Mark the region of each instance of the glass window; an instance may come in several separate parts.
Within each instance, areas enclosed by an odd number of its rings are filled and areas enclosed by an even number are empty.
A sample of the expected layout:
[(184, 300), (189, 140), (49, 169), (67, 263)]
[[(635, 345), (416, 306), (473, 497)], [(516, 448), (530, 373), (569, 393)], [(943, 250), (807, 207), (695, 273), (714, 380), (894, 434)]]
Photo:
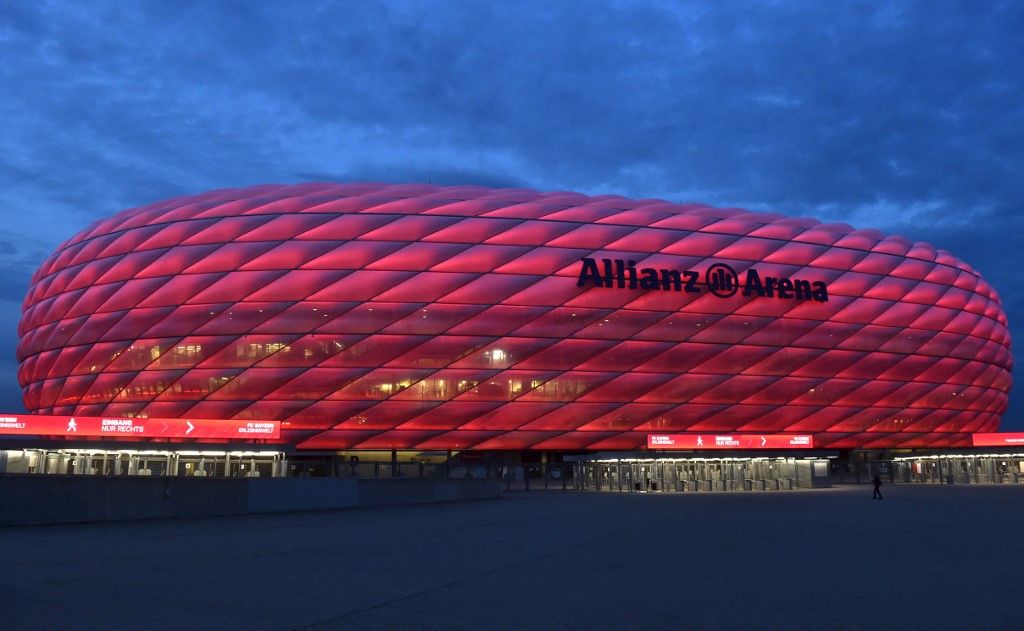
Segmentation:
[(322, 362), (322, 366), (329, 367), (375, 367), (386, 363), (398, 356), (422, 344), (431, 338), (426, 336), (380, 335), (373, 335), (348, 345), (330, 358)]
[(135, 373), (124, 372), (126, 373), (105, 373), (97, 375), (94, 381), (80, 401), (81, 404), (91, 404), (106, 403), (112, 400), (121, 390), (135, 375)]
[(558, 341), (551, 338), (528, 338), (506, 337), (489, 343), (462, 359), (452, 364), (452, 368), (493, 368), (502, 369), (510, 367), (533, 355), (540, 350), (549, 347)]
[[(205, 399), (210, 393), (222, 387), (243, 371), (240, 369), (204, 369), (194, 368), (185, 372), (157, 397), (161, 400), (170, 401)], [(231, 418), (222, 416), (215, 416), (212, 418)]]
[(492, 371), (449, 369), (445, 369), (426, 376), (401, 391), (394, 393), (393, 398), (397, 400), (405, 400), (444, 401), (472, 389), (479, 388), (481, 384), (486, 382), (499, 371)]
[(84, 394), (88, 391), (97, 375), (81, 375), (66, 378), (63, 382), (62, 386), (54, 404), (62, 406), (78, 404)]
[(100, 342), (87, 347), (89, 349), (72, 372), (75, 374), (90, 374), (102, 372), (108, 364), (117, 358), (123, 350), (127, 348), (131, 343), (131, 341), (119, 341), (115, 342)]
[(607, 373), (571, 371), (554, 376), (530, 389), (522, 395), (522, 400), (527, 401), (543, 400), (552, 401), (573, 401), (616, 376), (614, 373)]
[(73, 371), (90, 349), (91, 345), (82, 345), (80, 346), (66, 346), (60, 349), (46, 352), (36, 356), (37, 364), (34, 360), (30, 365), (27, 361), (22, 363), (19, 378), (21, 382), (38, 380), (45, 376), (56, 377), (66, 376)]
[(301, 367), (316, 366), (362, 339), (360, 335), (347, 335), (321, 334), (317, 333), (304, 336), (288, 344), (288, 352), (278, 352), (271, 355), (259, 363), (259, 367)]
[(541, 386), (549, 380), (555, 377), (558, 373), (553, 371), (532, 371), (506, 370), (481, 381), (472, 387), (465, 390), (459, 397), (459, 401), (508, 401), (519, 398), (528, 392)]
[(380, 368), (346, 385), (330, 396), (330, 400), (380, 400), (387, 399), (410, 387), (435, 371), (431, 370), (395, 369), (386, 369)]
[[(299, 338), (294, 335), (253, 335), (240, 336), (224, 346), (217, 352), (209, 356), (198, 365), (202, 368), (243, 368), (248, 367), (272, 355), (279, 353), (291, 354), (290, 343)], [(202, 347), (197, 345), (196, 353), (204, 353)], [(190, 345), (182, 345), (187, 353)], [(176, 347), (172, 352), (176, 354), (181, 353)]]
[(159, 338), (155, 339), (141, 339), (133, 341), (125, 348), (121, 349), (117, 355), (104, 370), (111, 371), (135, 371), (142, 370), (175, 344), (181, 338)]
[(129, 383), (117, 394), (116, 402), (142, 402), (152, 400), (167, 389), (186, 372), (179, 370), (148, 370), (137, 373)]

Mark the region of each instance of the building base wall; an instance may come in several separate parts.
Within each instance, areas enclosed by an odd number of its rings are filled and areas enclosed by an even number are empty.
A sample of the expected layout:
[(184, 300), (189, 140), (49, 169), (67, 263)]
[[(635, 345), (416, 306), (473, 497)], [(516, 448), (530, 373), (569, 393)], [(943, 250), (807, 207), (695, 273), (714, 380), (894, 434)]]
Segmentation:
[(404, 479), (378, 480), (335, 478), (202, 479), (167, 477), (120, 477), (0, 475), (0, 525), (31, 525), (288, 512), (498, 498), (501, 493), (501, 483), (496, 480), (473, 479), (455, 480)]

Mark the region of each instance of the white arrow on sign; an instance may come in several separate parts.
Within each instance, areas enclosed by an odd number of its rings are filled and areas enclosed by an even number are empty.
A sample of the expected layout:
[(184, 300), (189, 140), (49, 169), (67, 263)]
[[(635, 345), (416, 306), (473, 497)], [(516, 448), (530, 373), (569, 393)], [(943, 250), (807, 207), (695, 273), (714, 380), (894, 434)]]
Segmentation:
[(761, 447), (764, 447), (766, 444), (766, 438), (763, 436), (761, 436)]
[(195, 427), (190, 421), (186, 420), (187, 429), (186, 431), (186, 435), (190, 434), (195, 428)]

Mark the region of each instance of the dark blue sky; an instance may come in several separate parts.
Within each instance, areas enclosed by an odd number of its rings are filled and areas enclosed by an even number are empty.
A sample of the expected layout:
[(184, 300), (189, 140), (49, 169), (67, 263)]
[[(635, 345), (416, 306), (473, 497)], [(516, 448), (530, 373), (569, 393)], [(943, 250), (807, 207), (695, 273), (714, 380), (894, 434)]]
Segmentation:
[[(0, 410), (22, 410), (14, 357), (20, 304), (32, 272), (57, 245), (93, 220), (130, 206), (206, 189), (269, 182), (374, 180), (511, 185), (739, 206), (876, 228), (946, 248), (979, 270), (1001, 293), (1016, 339), (1022, 339), (1024, 246), (1024, 4), (1017, 2), (932, 2), (493, 3), (307, 2), (272, 7), (250, 2), (4, 3), (0, 10)], [(1024, 395), (1017, 389), (1003, 428), (1024, 430)]]

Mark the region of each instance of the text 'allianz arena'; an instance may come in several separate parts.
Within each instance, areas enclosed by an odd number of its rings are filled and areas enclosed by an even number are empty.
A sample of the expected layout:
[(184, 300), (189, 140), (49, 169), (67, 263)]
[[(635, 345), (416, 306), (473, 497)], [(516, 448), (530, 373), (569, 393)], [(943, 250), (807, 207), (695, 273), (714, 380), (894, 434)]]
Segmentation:
[(835, 448), (968, 445), (970, 432), (996, 431), (1011, 384), (1010, 338), (998, 296), (978, 273), (943, 250), (873, 231), (776, 215), (621, 197), (425, 185), (309, 184), (214, 191), (126, 210), (87, 228), (60, 247), (35, 274), (23, 307), (18, 355), (26, 409), (45, 414), (282, 420), (282, 441), (304, 449), (635, 450), (654, 432), (797, 432), (814, 434), (816, 447)]

